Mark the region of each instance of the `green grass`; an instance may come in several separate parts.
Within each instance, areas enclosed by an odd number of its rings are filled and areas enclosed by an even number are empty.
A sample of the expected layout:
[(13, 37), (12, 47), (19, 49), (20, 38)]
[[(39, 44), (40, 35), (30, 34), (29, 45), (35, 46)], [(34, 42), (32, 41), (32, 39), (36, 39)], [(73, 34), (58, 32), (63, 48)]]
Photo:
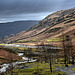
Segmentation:
[[(49, 68), (49, 63), (45, 63), (44, 61), (42, 64), (41, 62), (27, 63), (26, 65), (32, 64), (31, 68), (28, 69), (16, 69), (12, 71), (14, 72), (14, 74), (17, 74), (18, 73), (18, 75), (39, 75), (40, 73), (41, 75), (58, 75), (58, 73), (61, 73), (61, 75), (64, 75), (65, 74), (64, 72), (55, 72), (56, 69), (55, 69), (55, 66), (64, 66), (60, 64), (53, 64), (52, 68), (53, 68), (53, 72), (51, 73)], [(38, 65), (38, 70), (37, 70), (37, 65)], [(36, 74), (37, 72), (38, 74)], [(35, 73), (35, 74), (34, 74)], [(8, 75), (9, 75), (9, 74)]]
[(19, 40), (15, 42), (20, 43), (31, 42), (37, 42), (39, 40), (35, 39), (31, 39), (33, 40)]
[(75, 41), (75, 39), (71, 39), (74, 41)]
[(75, 68), (73, 68), (71, 69), (75, 71)]
[(46, 39), (47, 42), (57, 42), (63, 40), (59, 38), (53, 38), (51, 39)]
[(5, 46), (7, 45), (5, 44), (0, 44), (0, 45)]
[(23, 50), (27, 50), (27, 48), (21, 47), (13, 47), (16, 49)]

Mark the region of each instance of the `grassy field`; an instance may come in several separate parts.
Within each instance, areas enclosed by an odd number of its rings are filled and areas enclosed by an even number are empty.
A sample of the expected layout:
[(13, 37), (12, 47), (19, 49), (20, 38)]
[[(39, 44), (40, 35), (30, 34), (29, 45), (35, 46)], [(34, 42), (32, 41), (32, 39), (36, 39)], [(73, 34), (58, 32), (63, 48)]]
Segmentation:
[[(33, 63), (28, 63), (24, 65), (33, 65), (28, 69), (17, 69), (13, 70), (13, 74), (16, 75), (58, 75), (59, 72), (61, 75), (67, 75), (63, 72), (57, 71), (55, 68), (55, 66), (64, 66), (60, 64), (54, 64), (52, 65), (53, 71), (51, 74), (49, 67), (49, 63), (42, 62), (44, 63), (39, 62), (35, 62)], [(10, 75), (9, 73), (8, 75)]]

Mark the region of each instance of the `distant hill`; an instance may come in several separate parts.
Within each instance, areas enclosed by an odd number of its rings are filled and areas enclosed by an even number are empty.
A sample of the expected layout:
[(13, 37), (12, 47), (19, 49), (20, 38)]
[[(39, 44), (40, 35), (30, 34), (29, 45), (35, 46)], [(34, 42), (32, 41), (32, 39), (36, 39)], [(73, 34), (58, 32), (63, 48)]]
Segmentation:
[[(51, 40), (54, 39), (56, 40), (54, 41), (59, 41), (59, 37), (61, 37), (63, 33), (65, 35), (70, 35), (73, 39), (74, 41), (75, 39), (75, 8), (73, 8), (71, 9), (63, 10), (55, 12), (49, 15), (45, 18), (43, 20), (39, 21), (39, 23), (33, 26), (29, 29), (27, 31), (23, 31), (14, 36), (4, 40), (8, 43), (11, 42), (22, 43), (20, 44), (24, 43), (24, 44), (29, 42), (30, 43), (31, 42), (32, 43), (47, 42), (48, 44), (48, 42), (52, 44), (54, 42), (50, 42), (55, 40)], [(58, 44), (57, 42), (56, 44)]]
[(28, 29), (34, 25), (38, 23), (38, 21), (33, 20), (29, 20), (27, 21), (18, 21), (5, 23), (0, 23), (0, 37), (4, 37), (6, 35), (10, 36), (12, 34), (16, 34), (22, 31), (24, 31)]

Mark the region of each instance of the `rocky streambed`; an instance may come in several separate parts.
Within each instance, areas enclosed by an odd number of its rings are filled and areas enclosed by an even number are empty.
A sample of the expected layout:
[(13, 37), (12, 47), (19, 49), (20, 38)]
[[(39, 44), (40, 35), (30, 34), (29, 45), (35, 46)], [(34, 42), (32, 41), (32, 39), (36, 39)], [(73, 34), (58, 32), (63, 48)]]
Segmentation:
[[(11, 66), (12, 65), (14, 67), (18, 65), (16, 64), (21, 64), (30, 62), (34, 62), (38, 60), (34, 59), (29, 59), (26, 57), (22, 57), (24, 61), (19, 61), (7, 64), (6, 63), (1, 65), (0, 66), (1, 66), (0, 71), (0, 73), (3, 73), (7, 71), (7, 68), (8, 70)], [(22, 53), (18, 53), (17, 52), (18, 56), (22, 56), (24, 54)]]

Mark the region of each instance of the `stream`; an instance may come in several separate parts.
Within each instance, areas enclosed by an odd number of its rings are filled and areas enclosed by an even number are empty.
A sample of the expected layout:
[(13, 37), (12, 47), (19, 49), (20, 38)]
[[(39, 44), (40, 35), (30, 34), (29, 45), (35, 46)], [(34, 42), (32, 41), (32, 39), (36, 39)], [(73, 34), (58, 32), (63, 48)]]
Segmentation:
[[(6, 72), (6, 69), (8, 69), (12, 63), (13, 67), (14, 67), (18, 64), (26, 63), (30, 62), (34, 62), (38, 60), (34, 59), (29, 59), (26, 57), (22, 57), (25, 61), (14, 62), (9, 64), (4, 64), (0, 65), (2, 68), (0, 68), (0, 73)], [(24, 54), (22, 53), (18, 53), (17, 52), (18, 56), (22, 56)], [(28, 60), (29, 60), (29, 61), (28, 62)]]

